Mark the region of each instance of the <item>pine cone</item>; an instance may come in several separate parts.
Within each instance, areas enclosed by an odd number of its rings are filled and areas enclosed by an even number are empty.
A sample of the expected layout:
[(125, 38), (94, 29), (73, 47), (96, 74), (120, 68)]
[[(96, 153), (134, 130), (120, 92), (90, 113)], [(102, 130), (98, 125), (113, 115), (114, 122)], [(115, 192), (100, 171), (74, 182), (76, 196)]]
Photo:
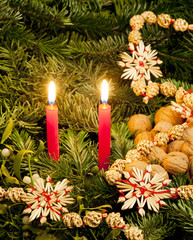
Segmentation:
[(176, 103), (181, 105), (184, 101), (184, 97), (187, 92), (185, 91), (183, 87), (180, 87), (176, 92), (175, 96), (176, 102)]
[(149, 100), (149, 98), (153, 98), (155, 96), (159, 94), (159, 84), (151, 82), (149, 82), (147, 86), (146, 94), (147, 96), (143, 98), (143, 102), (147, 104)]
[(129, 226), (131, 225), (127, 224), (126, 225), (124, 229), (125, 235), (128, 240), (144, 240), (144, 237), (142, 233), (142, 230), (137, 227)]
[(162, 15), (158, 15), (157, 18), (157, 22), (161, 27), (165, 28), (169, 28), (170, 22), (171, 24), (171, 19), (169, 15), (165, 14), (160, 14)]
[(80, 215), (74, 212), (70, 213), (68, 213), (63, 216), (63, 221), (64, 225), (68, 227), (69, 228), (75, 228), (82, 227), (83, 223), (81, 218)]
[(174, 96), (177, 90), (176, 86), (173, 84), (169, 82), (164, 82), (164, 83), (160, 85), (160, 89), (161, 93), (167, 97), (169, 97)]
[(185, 105), (191, 109), (193, 108), (193, 93), (190, 93), (189, 95), (189, 93), (185, 95), (183, 100), (184, 100)]
[(94, 228), (95, 227), (97, 227), (100, 223), (102, 219), (102, 214), (94, 211), (92, 211), (88, 212), (84, 217), (83, 220), (84, 224)]
[(168, 135), (171, 141), (172, 140), (181, 140), (182, 138), (183, 133), (184, 129), (184, 126), (182, 125), (176, 125), (174, 126), (168, 131)]
[(169, 142), (169, 138), (167, 133), (163, 132), (159, 132), (161, 133), (157, 133), (154, 138), (154, 139), (157, 143), (157, 145), (161, 147), (162, 146), (168, 145), (166, 144)]
[(141, 159), (141, 155), (140, 154), (137, 150), (138, 149), (131, 149), (133, 150), (129, 150), (126, 155), (126, 161), (128, 162), (139, 161)]
[(125, 222), (122, 217), (121, 217), (119, 212), (116, 213), (114, 212), (110, 213), (106, 218), (106, 222), (109, 227), (114, 228), (118, 228), (116, 227), (120, 228), (123, 228), (125, 226)]
[(175, 21), (173, 25), (175, 30), (178, 31), (182, 31), (183, 32), (187, 30), (188, 28), (188, 22), (187, 22), (184, 20), (180, 18), (176, 20)]
[(122, 178), (122, 174), (115, 170), (109, 170), (111, 171), (106, 171), (105, 174), (106, 181), (111, 185), (114, 185), (116, 181), (116, 180), (120, 180)]
[(148, 24), (152, 24), (156, 23), (157, 19), (156, 15), (154, 13), (150, 11), (145, 11), (145, 12), (141, 14), (141, 15)]
[(138, 30), (132, 30), (129, 35), (128, 38), (129, 43), (134, 43), (139, 44), (140, 40), (142, 39), (141, 34)]
[(133, 90), (136, 95), (136, 96), (140, 96), (141, 94), (145, 94), (146, 90), (146, 85), (144, 79), (140, 79), (142, 80), (139, 80), (133, 83), (132, 86)]
[(6, 199), (10, 200), (15, 203), (18, 202), (24, 201), (23, 200), (24, 197), (25, 199), (26, 194), (23, 189), (24, 188), (18, 188), (16, 187), (12, 188), (10, 187), (7, 191), (5, 196), (6, 198)]
[(0, 188), (0, 201), (3, 201), (6, 194), (6, 192), (1, 186)]
[(143, 27), (144, 23), (144, 18), (140, 15), (137, 15), (133, 16), (130, 20), (130, 26), (135, 30), (139, 30)]
[(122, 159), (118, 159), (111, 165), (110, 170), (110, 171), (115, 170), (121, 173), (122, 173), (125, 167), (125, 163), (126, 161)]
[(188, 200), (193, 199), (193, 185), (187, 185), (185, 186), (180, 186), (178, 189), (178, 194), (180, 197), (180, 198)]
[(154, 146), (154, 143), (150, 141), (146, 140), (143, 140), (137, 144), (137, 149), (140, 153), (140, 154), (145, 156), (150, 154)]

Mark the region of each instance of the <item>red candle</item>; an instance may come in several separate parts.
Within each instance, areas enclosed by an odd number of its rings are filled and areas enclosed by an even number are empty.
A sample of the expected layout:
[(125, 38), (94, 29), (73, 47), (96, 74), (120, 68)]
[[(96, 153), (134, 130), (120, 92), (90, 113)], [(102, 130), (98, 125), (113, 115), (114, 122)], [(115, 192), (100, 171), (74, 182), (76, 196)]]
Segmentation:
[(101, 98), (102, 104), (99, 105), (99, 170), (103, 169), (106, 170), (108, 169), (108, 165), (110, 164), (104, 164), (110, 161), (108, 158), (110, 155), (110, 149), (111, 129), (111, 107), (108, 103), (107, 105), (108, 97), (108, 84), (106, 80), (104, 80), (102, 84), (102, 89)]
[(46, 106), (46, 114), (47, 132), (47, 137), (48, 151), (49, 157), (53, 158), (56, 161), (58, 161), (59, 157), (59, 145), (58, 126), (58, 108), (55, 104), (54, 106), (55, 98), (55, 87), (54, 82), (50, 82), (48, 100), (50, 105)]

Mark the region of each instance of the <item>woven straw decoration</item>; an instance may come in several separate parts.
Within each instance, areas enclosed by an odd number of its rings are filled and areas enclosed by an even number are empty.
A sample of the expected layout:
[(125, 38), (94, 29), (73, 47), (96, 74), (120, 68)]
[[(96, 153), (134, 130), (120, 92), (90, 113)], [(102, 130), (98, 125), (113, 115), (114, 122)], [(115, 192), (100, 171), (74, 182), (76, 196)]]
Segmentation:
[(124, 229), (124, 232), (127, 239), (130, 240), (144, 240), (144, 237), (142, 233), (142, 230), (137, 227), (129, 226), (131, 225), (127, 224), (126, 225)]
[(176, 20), (175, 21), (173, 25), (175, 30), (178, 31), (182, 31), (183, 32), (187, 30), (188, 28), (188, 22), (187, 22), (184, 20), (180, 18)]
[(140, 153), (140, 154), (145, 156), (150, 154), (154, 146), (154, 143), (150, 141), (146, 140), (143, 140), (137, 144), (137, 149)]
[(24, 198), (26, 194), (23, 189), (24, 188), (18, 188), (16, 187), (12, 188), (10, 187), (7, 191), (5, 197), (6, 199), (10, 200), (15, 203), (17, 202), (21, 202), (23, 198)]
[(188, 93), (187, 95), (186, 93), (183, 99), (186, 106), (192, 109), (193, 107), (193, 93)]
[(146, 94), (147, 96), (143, 98), (143, 102), (147, 104), (149, 100), (149, 98), (153, 98), (155, 96), (159, 94), (159, 84), (157, 83), (149, 82), (147, 87)]
[(149, 11), (145, 11), (145, 12), (141, 14), (141, 15), (147, 23), (151, 25), (152, 24), (156, 23), (157, 22), (157, 18), (155, 14), (153, 12)]
[(135, 82), (134, 81), (134, 85), (133, 83), (132, 86), (133, 90), (136, 95), (136, 96), (140, 96), (141, 94), (145, 94), (146, 90), (146, 84), (144, 80), (145, 79), (140, 79), (142, 80), (139, 80)]
[(114, 185), (116, 181), (116, 180), (120, 180), (122, 178), (122, 174), (120, 173), (118, 172), (120, 171), (113, 170), (109, 170), (111, 171), (106, 171), (105, 174), (106, 181), (111, 185)]
[(138, 30), (134, 30), (130, 32), (128, 37), (128, 41), (131, 43), (134, 43), (139, 44), (140, 40), (142, 39), (141, 34)]
[(82, 227), (83, 223), (81, 218), (80, 215), (74, 212), (70, 213), (68, 213), (63, 216), (63, 221), (64, 225), (68, 227), (69, 228)]
[(84, 215), (83, 221), (85, 225), (95, 228), (96, 227), (99, 225), (102, 219), (103, 215), (101, 213), (93, 211), (88, 212), (85, 216)]
[(171, 141), (172, 140), (181, 140), (182, 138), (183, 133), (184, 129), (184, 126), (182, 125), (176, 125), (174, 126), (168, 131), (168, 135)]
[(0, 201), (3, 201), (5, 196), (6, 192), (1, 186), (0, 188)]
[(167, 133), (163, 132), (159, 132), (161, 133), (157, 133), (154, 138), (154, 139), (157, 143), (157, 145), (161, 147), (162, 146), (168, 145), (166, 144), (169, 142), (169, 138)]
[(169, 15), (165, 14), (160, 14), (162, 15), (158, 15), (157, 18), (157, 22), (160, 26), (164, 28), (168, 28), (171, 22), (171, 19)]
[(180, 186), (178, 189), (178, 194), (180, 197), (180, 198), (188, 200), (193, 199), (193, 185), (187, 185), (185, 186)]
[(125, 223), (122, 217), (121, 217), (119, 212), (116, 213), (114, 212), (110, 213), (106, 218), (106, 222), (109, 227), (114, 228), (118, 228), (116, 227), (120, 228), (123, 228), (125, 225)]
[(161, 93), (167, 97), (171, 97), (174, 96), (177, 90), (176, 86), (173, 84), (169, 82), (164, 82), (164, 83), (160, 85), (160, 89)]
[(144, 18), (140, 15), (137, 15), (133, 16), (130, 20), (130, 26), (135, 30), (139, 30), (143, 27), (144, 23)]
[(184, 101), (184, 97), (187, 92), (185, 91), (183, 87), (180, 87), (176, 92), (175, 96), (176, 102), (176, 103), (181, 105)]
[(137, 149), (131, 149), (133, 150), (129, 150), (126, 155), (126, 162), (128, 162), (139, 161), (141, 158), (140, 151), (139, 153)]
[(126, 161), (122, 159), (118, 159), (111, 165), (110, 170), (115, 170), (121, 173), (122, 173), (125, 167), (125, 163)]

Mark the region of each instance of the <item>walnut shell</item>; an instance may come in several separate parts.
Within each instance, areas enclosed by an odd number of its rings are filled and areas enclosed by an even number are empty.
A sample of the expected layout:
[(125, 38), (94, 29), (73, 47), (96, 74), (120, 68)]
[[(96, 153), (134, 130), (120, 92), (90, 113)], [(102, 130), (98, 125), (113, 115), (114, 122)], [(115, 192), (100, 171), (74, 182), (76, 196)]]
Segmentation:
[(134, 144), (138, 144), (140, 141), (145, 140), (152, 141), (153, 139), (152, 134), (148, 131), (144, 131), (140, 133), (135, 137), (134, 142)]
[(189, 160), (186, 154), (185, 154), (181, 152), (169, 152), (171, 153), (167, 154), (163, 161), (163, 166), (166, 171), (171, 174), (175, 174), (184, 173), (188, 170)]
[(153, 163), (162, 164), (163, 160), (167, 154), (166, 153), (164, 150), (157, 146), (154, 146), (150, 154), (147, 156), (145, 157), (147, 158), (149, 162), (147, 163)]
[(156, 173), (159, 173), (157, 174), (162, 173), (160, 174), (165, 173), (165, 175), (164, 180), (168, 180), (169, 178), (169, 176), (166, 170), (161, 166), (157, 164), (152, 164), (151, 166), (152, 170), (150, 174), (151, 177), (154, 177)]
[(183, 132), (183, 134), (182, 139), (185, 140), (190, 137), (193, 137), (193, 127), (190, 127), (186, 128)]
[(180, 149), (180, 151), (184, 153), (188, 156), (192, 156), (193, 154), (193, 137), (190, 137), (189, 139), (188, 137), (182, 145)]
[(152, 127), (150, 120), (146, 115), (142, 114), (136, 114), (131, 117), (130, 118), (128, 122), (128, 127), (130, 131), (134, 133), (137, 129), (137, 133), (136, 131), (135, 136), (138, 136), (136, 135), (143, 131), (149, 131), (153, 128)]
[(153, 129), (154, 131), (159, 132), (163, 132), (167, 133), (168, 131), (173, 125), (171, 122), (161, 120), (161, 121), (158, 122)]
[(148, 165), (146, 162), (142, 161), (136, 161), (129, 163), (125, 163), (125, 167), (124, 171), (132, 173), (133, 169), (133, 167), (138, 168), (138, 169), (143, 171), (144, 172), (145, 172)]
[(193, 156), (189, 157), (189, 163), (188, 172), (191, 179), (193, 176)]
[(167, 153), (178, 151), (180, 152), (181, 147), (184, 142), (183, 140), (175, 140), (173, 141), (167, 145)]
[(156, 112), (154, 120), (155, 124), (156, 124), (161, 121), (166, 121), (170, 122), (174, 125), (181, 124), (183, 123), (183, 119), (177, 112), (172, 110), (171, 107), (173, 106), (169, 105), (171, 106), (163, 107), (162, 107)]

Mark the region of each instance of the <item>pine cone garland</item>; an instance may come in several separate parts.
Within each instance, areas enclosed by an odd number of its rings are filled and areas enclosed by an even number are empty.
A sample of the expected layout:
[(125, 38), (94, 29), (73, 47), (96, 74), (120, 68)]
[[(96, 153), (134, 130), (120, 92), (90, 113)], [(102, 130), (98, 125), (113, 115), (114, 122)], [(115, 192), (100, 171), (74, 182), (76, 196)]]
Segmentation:
[(120, 173), (118, 172), (120, 171), (113, 170), (109, 170), (111, 171), (106, 171), (105, 174), (106, 181), (111, 185), (114, 185), (116, 181), (116, 180), (120, 180), (122, 178), (122, 174)]
[(136, 149), (131, 149), (133, 150), (129, 150), (126, 155), (126, 162), (128, 162), (139, 161), (141, 158), (140, 152)]
[(83, 220), (84, 224), (88, 226), (93, 227), (93, 228), (98, 226), (100, 223), (102, 219), (102, 214), (98, 212), (92, 211), (88, 212), (84, 217)]
[(111, 165), (110, 170), (115, 170), (121, 173), (122, 173), (125, 167), (125, 163), (126, 161), (122, 159), (118, 159)]
[(155, 96), (159, 94), (159, 84), (151, 82), (149, 82), (147, 87), (146, 94), (147, 96), (143, 98), (143, 102), (147, 104), (149, 100), (149, 98), (153, 98)]
[(190, 108), (191, 110), (193, 107), (193, 93), (188, 94), (190, 93), (186, 94), (185, 93), (184, 99), (183, 99), (186, 106)]
[(3, 201), (6, 194), (6, 192), (1, 186), (0, 188), (0, 201)]
[(153, 12), (149, 11), (145, 11), (145, 12), (141, 14), (141, 15), (147, 23), (151, 25), (152, 24), (156, 23), (157, 22), (157, 18), (155, 14)]
[(114, 212), (110, 213), (106, 218), (106, 222), (109, 227), (114, 228), (124, 228), (125, 226), (125, 222), (122, 217), (121, 217), (119, 212), (116, 213)]
[(193, 199), (193, 185), (187, 185), (185, 186), (180, 186), (178, 189), (178, 194), (180, 197), (180, 198), (188, 200)]
[(142, 230), (137, 227), (129, 226), (131, 225), (127, 224), (126, 225), (124, 229), (125, 235), (128, 240), (144, 240), (144, 237), (142, 233)]
[(181, 140), (183, 135), (184, 127), (183, 125), (177, 125), (173, 126), (168, 132), (168, 135), (171, 141), (172, 140)]
[(137, 150), (141, 153), (140, 154), (145, 156), (150, 154), (154, 146), (154, 143), (150, 141), (145, 140), (141, 141), (137, 146)]
[(184, 101), (184, 97), (187, 92), (185, 91), (183, 87), (180, 87), (176, 92), (175, 96), (176, 102), (176, 103), (181, 105)]
[(74, 212), (70, 212), (72, 213), (68, 213), (63, 216), (63, 221), (64, 225), (68, 227), (69, 228), (74, 228), (78, 227), (76, 228), (82, 227), (83, 223), (81, 218), (80, 215)]
[(176, 86), (173, 84), (169, 82), (164, 82), (164, 83), (160, 85), (160, 89), (161, 93), (167, 97), (169, 97), (174, 96), (177, 90)]
[(18, 202), (24, 201), (23, 200), (24, 197), (25, 199), (26, 194), (23, 189), (24, 188), (18, 188), (16, 187), (12, 188), (10, 187), (7, 191), (5, 197), (7, 199), (15, 203)]
[(178, 31), (182, 31), (183, 32), (187, 30), (188, 28), (188, 22), (187, 22), (184, 20), (180, 18), (176, 20), (175, 21), (173, 25), (175, 30)]
[(169, 28), (170, 22), (171, 24), (171, 19), (169, 15), (165, 14), (160, 14), (162, 15), (158, 15), (157, 18), (157, 22), (161, 27), (165, 28)]
[(169, 138), (167, 133), (161, 132), (159, 133), (157, 133), (154, 138), (154, 139), (157, 143), (157, 146), (161, 146), (159, 147), (167, 145), (168, 141), (169, 143)]
[(132, 30), (129, 34), (128, 39), (129, 43), (132, 43), (139, 44), (140, 40), (142, 39), (141, 34), (138, 30)]
[(137, 15), (133, 16), (130, 20), (130, 26), (135, 30), (139, 30), (143, 27), (144, 23), (144, 18), (140, 15)]

